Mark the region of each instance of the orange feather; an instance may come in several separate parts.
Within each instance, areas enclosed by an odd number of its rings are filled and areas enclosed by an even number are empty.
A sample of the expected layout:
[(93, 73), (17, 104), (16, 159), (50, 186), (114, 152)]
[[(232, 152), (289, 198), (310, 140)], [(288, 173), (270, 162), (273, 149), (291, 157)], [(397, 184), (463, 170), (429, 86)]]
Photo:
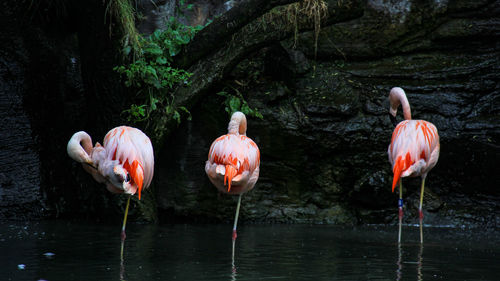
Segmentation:
[(403, 160), (400, 155), (396, 160), (394, 165), (393, 172), (394, 174), (393, 179), (392, 192), (394, 192), (395, 187), (398, 182), (399, 182), (404, 166), (404, 160)]
[(238, 173), (238, 171), (231, 165), (225, 165), (225, 172), (224, 181), (224, 185), (226, 185), (226, 181), (227, 179), (228, 192), (230, 191), (231, 187), (232, 180)]
[(141, 193), (143, 186), (144, 177), (143, 168), (141, 164), (140, 164), (138, 160), (134, 160), (131, 166), (129, 163), (128, 159), (124, 161), (123, 166), (128, 172), (131, 176), (131, 180), (137, 185), (138, 189), (138, 195), (139, 201), (141, 198)]

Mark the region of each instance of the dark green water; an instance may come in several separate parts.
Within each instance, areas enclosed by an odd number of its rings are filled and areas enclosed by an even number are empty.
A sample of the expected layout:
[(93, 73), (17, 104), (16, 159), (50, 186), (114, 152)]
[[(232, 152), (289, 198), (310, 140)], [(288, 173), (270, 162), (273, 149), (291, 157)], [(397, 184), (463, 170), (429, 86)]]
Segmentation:
[(500, 241), (499, 232), (445, 228), (424, 228), (424, 245), (419, 244), (419, 232), (417, 227), (407, 226), (403, 228), (403, 242), (399, 248), (396, 242), (397, 237), (397, 226), (344, 227), (295, 225), (240, 225), (236, 246), (235, 267), (231, 264), (231, 225), (148, 225), (128, 224), (124, 264), (120, 265), (120, 226), (59, 221), (34, 223), (0, 223), (0, 280), (213, 280), (500, 280)]

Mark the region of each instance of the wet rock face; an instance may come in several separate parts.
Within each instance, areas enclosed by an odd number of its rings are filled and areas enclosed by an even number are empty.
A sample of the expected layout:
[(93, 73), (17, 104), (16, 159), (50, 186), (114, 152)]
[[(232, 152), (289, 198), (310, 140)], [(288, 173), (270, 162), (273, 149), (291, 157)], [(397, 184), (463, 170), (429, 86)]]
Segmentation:
[[(293, 39), (267, 46), (240, 62), (221, 85), (215, 87), (191, 109), (193, 119), (182, 123), (157, 151), (155, 175), (151, 192), (145, 193), (144, 204), (133, 201), (135, 217), (154, 218), (157, 206), (160, 219), (187, 221), (232, 221), (237, 198), (218, 193), (206, 177), (204, 167), (210, 145), (215, 138), (226, 133), (229, 116), (224, 110), (223, 98), (214, 93), (235, 87), (245, 96), (250, 106), (258, 108), (265, 119), (248, 118), (248, 136), (257, 143), (261, 151), (261, 173), (255, 189), (242, 198), (241, 220), (250, 222), (317, 223), (355, 224), (360, 223), (391, 223), (396, 221), (398, 194), (390, 192), (392, 173), (387, 157), (387, 149), (393, 128), (388, 116), (388, 94), (391, 87), (400, 86), (406, 90), (415, 119), (425, 119), (437, 125), (441, 138), (441, 154), (438, 164), (428, 175), (424, 207), (426, 223), (498, 227), (500, 198), (498, 164), (500, 133), (500, 96), (498, 87), (499, 57), (498, 37), (499, 9), (495, 1), (391, 1), (365, 1), (360, 18), (332, 25), (323, 24), (318, 43), (318, 59), (314, 62), (314, 37), (312, 32), (299, 33), (297, 49), (292, 49)], [(0, 127), (0, 218), (31, 218), (41, 216), (82, 216), (103, 219), (119, 219), (125, 198), (110, 194), (66, 155), (66, 143), (75, 131), (85, 130), (98, 142), (108, 130), (124, 121), (119, 116), (126, 100), (112, 93), (122, 93), (112, 72), (113, 54), (94, 57), (94, 52), (110, 52), (108, 29), (103, 29), (102, 17), (91, 17), (93, 9), (102, 8), (101, 0), (76, 6), (84, 26), (29, 22), (11, 24), (23, 11), (19, 1), (2, 2), (0, 22), (5, 29), (0, 32), (0, 116), (5, 122)], [(416, 222), (420, 179), (404, 179), (405, 221)], [(201, 22), (231, 1), (199, 1), (203, 8), (192, 18)], [(332, 13), (337, 1), (328, 1)]]
[[(317, 62), (307, 59), (313, 57), (313, 36), (309, 33), (300, 34), (298, 50), (290, 50), (291, 42), (281, 42), (280, 46), (264, 49), (239, 65), (227, 82), (238, 81), (250, 105), (259, 108), (265, 120), (249, 118), (247, 135), (255, 140), (261, 151), (261, 173), (255, 189), (243, 197), (242, 219), (250, 221), (327, 223), (385, 223), (396, 222), (398, 193), (391, 193), (392, 173), (386, 154), (393, 128), (388, 116), (388, 92), (394, 86), (405, 88), (412, 110), (413, 119), (425, 119), (435, 124), (440, 134), (441, 150), (439, 162), (427, 177), (424, 209), (426, 223), (435, 224), (498, 226), (500, 194), (497, 188), (500, 178), (495, 162), (500, 154), (500, 95), (498, 87), (499, 49), (494, 39), (498, 27), (498, 6), (492, 1), (459, 1), (452, 3), (437, 1), (424, 4), (406, 1), (387, 9), (385, 1), (368, 1), (363, 16), (353, 21), (323, 27), (320, 36)], [(218, 220), (232, 220), (236, 199), (218, 193), (206, 178), (203, 169), (210, 144), (217, 136), (226, 133), (228, 117), (221, 105), (222, 101), (212, 96), (206, 98), (193, 113), (193, 121), (178, 130), (167, 144), (164, 162), (160, 162), (160, 209), (184, 217), (192, 216)], [(405, 222), (416, 222), (420, 188), (420, 178), (404, 178)], [(249, 79), (255, 72), (259, 79)]]
[[(35, 142), (31, 137), (33, 133), (28, 115), (23, 106), (23, 95), (25, 90), (26, 74), (23, 65), (27, 59), (26, 54), (22, 50), (22, 39), (15, 34), (16, 30), (6, 29), (0, 33), (0, 49), (10, 55), (0, 57), (0, 121), (0, 166), (0, 219), (23, 219), (33, 217), (38, 217), (42, 206), (39, 185), (41, 176), (40, 169), (40, 159), (36, 147)], [(18, 46), (7, 46), (6, 42), (15, 42)], [(4, 26), (5, 17), (1, 18), (0, 23)]]

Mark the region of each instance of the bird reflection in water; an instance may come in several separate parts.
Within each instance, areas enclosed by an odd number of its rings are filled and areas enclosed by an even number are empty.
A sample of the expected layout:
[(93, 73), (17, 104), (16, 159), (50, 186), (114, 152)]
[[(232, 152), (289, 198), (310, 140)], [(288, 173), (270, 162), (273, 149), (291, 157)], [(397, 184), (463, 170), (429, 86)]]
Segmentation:
[(237, 274), (237, 270), (235, 264), (235, 239), (233, 239), (232, 242), (232, 255), (231, 266), (232, 264), (231, 271), (231, 280), (233, 281), (237, 280), (236, 278)]
[(120, 279), (118, 280), (123, 281), (125, 280), (125, 269), (123, 256), (120, 261)]
[(125, 274), (124, 257), (124, 247), (125, 239), (122, 239), (121, 242), (120, 263), (120, 274), (119, 279), (120, 281), (124, 281), (125, 279)]
[[(417, 265), (417, 280), (422, 281), (423, 279), (422, 269), (423, 257), (423, 243), (420, 243), (419, 248), (418, 258)], [(421, 238), (422, 236), (422, 232), (421, 233)], [(420, 229), (422, 230), (422, 228)]]
[(422, 281), (423, 279), (422, 269), (423, 263), (423, 244), (421, 243), (420, 242), (417, 257), (417, 261), (415, 262), (404, 262), (402, 257), (403, 253), (402, 244), (398, 242), (397, 246), (398, 250), (398, 254), (396, 276), (396, 281), (403, 280), (403, 264), (416, 264), (417, 274), (417, 279), (418, 281)]
[(235, 266), (233, 262), (231, 272), (231, 281), (236, 281), (237, 279), (237, 271)]

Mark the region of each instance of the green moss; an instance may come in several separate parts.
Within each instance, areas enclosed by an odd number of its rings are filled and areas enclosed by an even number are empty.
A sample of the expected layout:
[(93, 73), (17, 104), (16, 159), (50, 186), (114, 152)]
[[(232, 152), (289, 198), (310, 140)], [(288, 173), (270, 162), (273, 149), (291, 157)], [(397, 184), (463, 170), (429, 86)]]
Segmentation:
[(106, 15), (109, 15), (110, 21), (109, 27), (111, 34), (113, 25), (112, 22), (115, 21), (120, 28), (123, 35), (122, 40), (122, 45), (124, 50), (127, 50), (126, 55), (132, 51), (134, 56), (139, 56), (141, 48), (140, 39), (140, 35), (135, 26), (135, 18), (136, 14), (130, 0), (109, 0), (106, 7)]

